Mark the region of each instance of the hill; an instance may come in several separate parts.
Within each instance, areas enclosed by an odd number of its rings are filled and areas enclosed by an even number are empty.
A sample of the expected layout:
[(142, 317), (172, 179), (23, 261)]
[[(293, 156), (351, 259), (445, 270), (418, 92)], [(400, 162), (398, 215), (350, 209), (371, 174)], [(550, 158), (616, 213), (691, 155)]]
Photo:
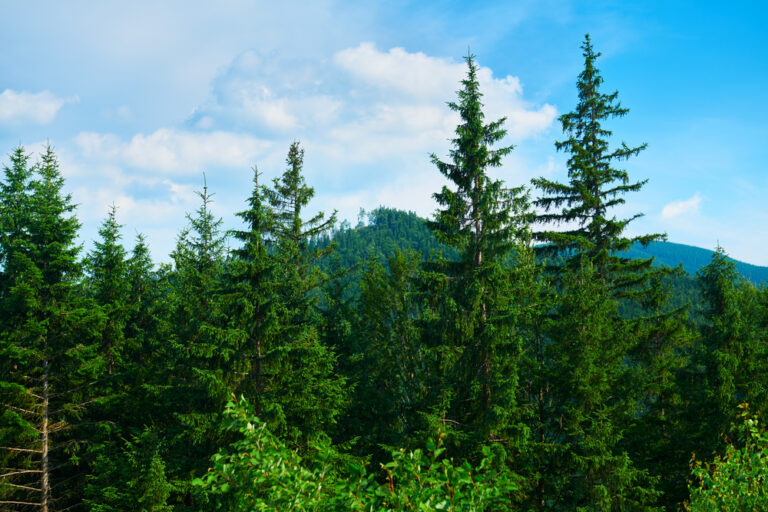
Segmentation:
[[(398, 249), (411, 249), (421, 252), (423, 258), (436, 251), (446, 251), (446, 256), (450, 257), (452, 251), (439, 244), (426, 225), (426, 221), (414, 213), (382, 207), (367, 213), (368, 224), (360, 223), (354, 228), (345, 223), (331, 237), (338, 244), (338, 263), (347, 268), (367, 259), (373, 254), (384, 261)], [(643, 258), (654, 257), (656, 264), (674, 267), (681, 264), (686, 271), (692, 276), (710, 261), (714, 251), (693, 246), (669, 242), (655, 242), (644, 248), (638, 245), (626, 253), (631, 258)], [(756, 284), (765, 283), (768, 279), (768, 268), (734, 260), (737, 270), (747, 279)], [(330, 239), (326, 238), (315, 242), (321, 245), (329, 243)]]
[[(638, 245), (626, 253), (633, 258), (641, 258), (654, 257), (657, 264), (674, 267), (681, 263), (683, 267), (690, 275), (695, 275), (697, 271), (710, 262), (714, 251), (694, 246), (669, 242), (653, 242), (646, 249)], [(765, 283), (768, 279), (768, 267), (758, 266), (732, 259), (735, 263), (738, 271), (741, 275), (755, 284)]]

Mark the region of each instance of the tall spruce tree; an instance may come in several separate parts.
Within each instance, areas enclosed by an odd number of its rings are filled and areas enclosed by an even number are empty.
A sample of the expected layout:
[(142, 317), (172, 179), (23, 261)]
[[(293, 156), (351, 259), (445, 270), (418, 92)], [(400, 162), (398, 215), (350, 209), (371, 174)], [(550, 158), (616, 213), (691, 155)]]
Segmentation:
[(331, 230), (336, 220), (335, 212), (327, 218), (322, 211), (305, 221), (302, 214), (314, 195), (314, 189), (306, 184), (303, 174), (304, 151), (296, 141), (289, 147), (284, 174), (273, 180), (273, 187), (262, 190), (267, 201), (269, 221), (266, 234), (274, 264), (274, 291), (281, 344), (272, 349), (279, 352), (286, 368), (281, 372), (275, 372), (274, 390), (291, 399), (274, 404), (275, 419), (282, 423), (278, 431), (291, 442), (306, 447), (309, 440), (330, 431), (346, 400), (343, 377), (334, 373), (336, 356), (320, 339), (321, 318), (317, 306), (320, 288), (329, 279), (316, 264), (334, 249), (334, 244), (323, 248), (309, 246), (312, 238), (319, 237)]
[[(612, 216), (612, 209), (625, 203), (624, 195), (641, 190), (646, 181), (631, 183), (627, 172), (615, 164), (639, 154), (646, 145), (610, 147), (611, 132), (603, 123), (629, 113), (618, 101), (618, 93), (602, 94), (603, 79), (595, 65), (598, 57), (587, 34), (583, 44), (584, 68), (577, 79), (578, 101), (575, 110), (559, 117), (566, 139), (555, 143), (558, 150), (568, 152), (568, 184), (541, 178), (532, 180), (541, 193), (534, 203), (543, 210), (536, 219), (545, 229), (534, 233), (540, 255), (550, 256), (551, 276), (559, 293), (554, 317), (550, 318), (546, 344), (549, 357), (541, 362), (543, 372), (551, 372), (547, 414), (533, 430), (552, 429), (545, 437), (552, 441), (549, 474), (541, 477), (568, 491), (560, 506), (541, 500), (540, 507), (561, 506), (571, 500), (604, 510), (650, 505), (655, 498), (645, 471), (631, 463), (621, 442), (625, 431), (637, 416), (649, 415), (648, 407), (664, 410), (658, 399), (660, 391), (666, 395), (673, 380), (660, 374), (650, 375), (630, 371), (641, 363), (630, 359), (635, 355), (645, 367), (661, 371), (670, 366), (679, 366), (678, 328), (668, 321), (683, 319), (657, 307), (659, 300), (651, 301), (653, 279), (662, 279), (666, 271), (651, 269), (652, 259), (631, 259), (620, 254), (638, 243), (642, 245), (665, 238), (661, 235), (624, 236), (625, 227), (642, 214), (623, 219)], [(619, 299), (643, 312), (631, 320), (620, 314)], [(666, 378), (664, 390), (656, 389), (660, 377)], [(634, 453), (647, 453), (646, 446), (634, 447)], [(642, 377), (639, 382), (631, 382), (631, 377)]]
[(11, 167), (6, 168), (2, 194), (2, 248), (5, 277), (0, 326), (0, 398), (3, 408), (0, 426), (0, 464), (3, 468), (0, 480), (0, 505), (5, 510), (36, 508), (45, 512), (68, 508), (78, 503), (83, 472), (74, 465), (72, 454), (78, 452), (79, 441), (78, 422), (84, 416), (97, 373), (94, 369), (95, 334), (99, 318), (94, 318), (92, 305), (85, 301), (79, 289), (82, 267), (77, 258), (79, 248), (76, 244), (78, 224), (70, 196), (63, 193), (64, 182), (53, 149), (48, 147), (30, 173), (23, 148), (19, 148), (13, 153)]
[(527, 197), (522, 188), (507, 189), (503, 182), (489, 177), (489, 170), (501, 166), (502, 158), (513, 150), (512, 146), (493, 148), (507, 134), (503, 128), (504, 118), (486, 124), (482, 107), (477, 65), (472, 54), (465, 58), (467, 65), (467, 74), (458, 93), (458, 100), (447, 105), (461, 116), (448, 161), (443, 161), (433, 154), (432, 162), (451, 183), (433, 196), (440, 207), (429, 225), (439, 241), (456, 250), (460, 256), (455, 260), (440, 258), (434, 260), (425, 275), (432, 295), (440, 298), (435, 304), (429, 344), (441, 346), (445, 378), (441, 387), (441, 424), (455, 426), (454, 442), (473, 441), (463, 449), (467, 454), (478, 448), (476, 444), (500, 439), (511, 446), (520, 437), (514, 433), (520, 419), (517, 403), (517, 374), (521, 348), (519, 335), (515, 331), (515, 273), (504, 261), (523, 237), (528, 224)]
[(577, 268), (583, 254), (593, 264), (600, 277), (607, 279), (615, 290), (628, 290), (647, 279), (651, 260), (622, 257), (620, 253), (629, 249), (636, 243), (646, 245), (653, 241), (665, 240), (665, 235), (653, 234), (630, 237), (623, 235), (627, 225), (643, 215), (639, 213), (625, 219), (610, 216), (611, 209), (625, 203), (624, 194), (641, 190), (647, 180), (631, 183), (627, 171), (615, 167), (615, 163), (633, 157), (646, 148), (647, 144), (631, 147), (624, 143), (615, 149), (610, 147), (609, 138), (613, 133), (604, 126), (605, 121), (625, 116), (629, 111), (618, 102), (618, 92), (607, 94), (600, 91), (603, 79), (595, 63), (600, 54), (595, 52), (588, 34), (583, 43), (584, 68), (577, 81), (578, 103), (574, 111), (561, 115), (559, 119), (567, 139), (555, 143), (556, 149), (570, 154), (567, 163), (569, 182), (563, 183), (543, 178), (531, 180), (542, 195), (533, 202), (545, 211), (537, 216), (537, 222), (546, 226), (565, 226), (563, 230), (546, 230), (534, 232), (534, 237), (540, 244), (538, 251), (546, 255), (563, 257)]
[(237, 393), (249, 397), (254, 406), (255, 412), (262, 420), (271, 422), (276, 408), (278, 417), (282, 409), (279, 405), (285, 396), (276, 381), (287, 370), (281, 367), (283, 353), (280, 332), (280, 306), (276, 291), (278, 284), (275, 280), (277, 264), (272, 253), (268, 250), (266, 237), (270, 228), (270, 211), (265, 203), (263, 187), (258, 183), (259, 171), (254, 167), (253, 186), (247, 209), (236, 214), (244, 221), (244, 229), (232, 231), (233, 237), (241, 242), (242, 246), (232, 251), (232, 258), (227, 268), (226, 278), (228, 310), (234, 327), (239, 335), (234, 361), (239, 377), (233, 381), (232, 386)]
[(222, 301), (221, 280), (225, 258), (225, 235), (221, 229), (222, 220), (214, 215), (212, 208), (212, 196), (206, 184), (199, 194), (201, 204), (196, 212), (186, 215), (190, 226), (181, 233), (172, 256), (174, 267), (168, 276), (164, 313), (159, 331), (163, 343), (158, 344), (156, 381), (150, 388), (158, 405), (156, 425), (162, 437), (163, 450), (159, 455), (164, 462), (166, 472), (173, 489), (167, 502), (180, 510), (191, 510), (195, 505), (191, 480), (205, 468), (205, 461), (215, 450), (222, 433), (220, 409), (230, 394), (227, 380), (232, 370), (233, 339)]

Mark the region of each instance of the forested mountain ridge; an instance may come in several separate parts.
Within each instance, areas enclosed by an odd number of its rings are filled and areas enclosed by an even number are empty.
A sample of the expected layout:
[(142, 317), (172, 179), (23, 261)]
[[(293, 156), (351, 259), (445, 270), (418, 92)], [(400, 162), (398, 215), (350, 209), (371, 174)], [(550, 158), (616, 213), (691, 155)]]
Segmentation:
[[(694, 275), (711, 261), (715, 251), (695, 246), (671, 242), (652, 242), (648, 247), (636, 246), (626, 253), (629, 258), (644, 258), (653, 257), (656, 264), (673, 267), (681, 264), (688, 274)], [(739, 274), (754, 284), (762, 284), (768, 281), (768, 267), (755, 265), (728, 257), (729, 261), (733, 261)]]
[[(337, 245), (337, 256), (348, 266), (369, 258), (373, 254), (384, 261), (395, 254), (395, 249), (404, 250), (411, 249), (420, 253), (424, 259), (434, 252), (445, 251), (450, 257), (451, 249), (440, 244), (426, 225), (427, 220), (414, 213), (386, 207), (380, 207), (361, 216), (357, 225), (353, 227), (347, 223), (336, 230), (330, 236), (314, 242), (323, 245), (334, 241)], [(654, 264), (675, 267), (679, 265), (692, 277), (711, 261), (715, 251), (699, 247), (671, 242), (651, 242), (646, 248), (637, 243), (623, 254), (630, 258), (654, 258)], [(746, 279), (757, 285), (768, 281), (768, 267), (755, 265), (727, 257), (735, 266), (738, 273)]]

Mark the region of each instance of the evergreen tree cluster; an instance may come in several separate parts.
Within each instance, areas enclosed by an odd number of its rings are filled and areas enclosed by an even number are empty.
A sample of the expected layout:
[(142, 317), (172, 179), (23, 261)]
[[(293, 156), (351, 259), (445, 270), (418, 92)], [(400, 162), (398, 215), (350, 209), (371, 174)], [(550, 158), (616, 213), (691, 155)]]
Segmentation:
[[(741, 474), (739, 446), (765, 437), (752, 420), (748, 437), (731, 428), (744, 401), (758, 417), (768, 413), (768, 289), (744, 280), (721, 248), (688, 286), (682, 269), (653, 265), (653, 258), (633, 258), (631, 251), (666, 239), (662, 234), (626, 236), (627, 226), (641, 214), (617, 219), (614, 209), (646, 183), (632, 180), (620, 164), (646, 147), (613, 144), (607, 123), (628, 113), (615, 92), (606, 93), (589, 36), (583, 42), (584, 68), (577, 81), (578, 104), (560, 118), (564, 138), (555, 147), (568, 156), (566, 182), (541, 178), (511, 187), (490, 174), (514, 148), (506, 144), (505, 119), (485, 120), (475, 57), (466, 56), (467, 71), (456, 100), (447, 105), (460, 116), (448, 158), (430, 157), (448, 184), (433, 195), (438, 207), (431, 221), (381, 208), (361, 217), (357, 227), (336, 227), (336, 214), (305, 215), (315, 192), (303, 177), (304, 151), (297, 141), (289, 147), (284, 174), (265, 184), (254, 166), (252, 190), (240, 214), (241, 229), (224, 232), (207, 185), (199, 192), (200, 208), (189, 215), (168, 264), (155, 265), (142, 235), (129, 250), (123, 245), (118, 209), (112, 205), (89, 254), (76, 243), (79, 221), (50, 146), (35, 163), (22, 147), (12, 150), (0, 184), (0, 510), (182, 511), (207, 510), (381, 510), (566, 511), (679, 510), (693, 495), (694, 505), (715, 502), (712, 486), (742, 493), (722, 475)], [(689, 491), (690, 461), (717, 458), (720, 466), (712, 473), (696, 463)]]

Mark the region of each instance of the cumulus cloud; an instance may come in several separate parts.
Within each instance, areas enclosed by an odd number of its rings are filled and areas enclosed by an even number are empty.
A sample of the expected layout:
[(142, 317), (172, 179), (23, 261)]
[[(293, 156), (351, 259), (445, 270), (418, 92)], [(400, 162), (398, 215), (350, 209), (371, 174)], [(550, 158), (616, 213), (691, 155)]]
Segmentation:
[[(466, 63), (428, 56), (422, 52), (410, 53), (402, 48), (393, 48), (386, 52), (379, 50), (372, 43), (363, 43), (358, 46), (340, 51), (333, 57), (337, 66), (364, 85), (379, 90), (382, 96), (381, 101), (387, 102), (420, 103), (446, 112), (445, 101), (455, 99), (455, 93), (466, 74)], [(523, 99), (523, 89), (519, 78), (509, 75), (502, 78), (494, 77), (492, 69), (480, 66), (478, 70), (478, 78), (487, 114), (490, 119), (506, 117), (508, 130), (513, 139), (522, 139), (541, 132), (551, 125), (557, 113), (553, 106), (546, 104), (536, 107)], [(444, 123), (449, 117), (447, 113), (432, 126)]]
[(394, 91), (418, 98), (433, 99), (437, 96), (444, 98), (456, 88), (465, 71), (465, 67), (461, 64), (445, 59), (428, 56), (422, 52), (410, 53), (399, 47), (393, 48), (386, 52), (379, 51), (372, 43), (362, 43), (358, 46), (340, 51), (334, 57), (335, 64), (344, 71), (384, 91)]
[[(250, 51), (242, 53), (214, 82), (211, 98), (196, 109), (189, 121), (190, 126), (197, 129), (209, 129), (222, 126), (234, 126), (256, 132), (266, 138), (293, 137), (311, 139), (331, 157), (353, 163), (387, 156), (423, 154), (445, 147), (456, 125), (457, 115), (446, 107), (445, 102), (454, 98), (466, 71), (465, 63), (398, 48), (382, 51), (370, 42), (356, 46), (339, 51), (329, 61), (292, 59)], [(552, 105), (534, 105), (523, 99), (523, 88), (518, 78), (511, 76), (496, 78), (488, 67), (479, 67), (478, 74), (489, 118), (507, 117), (507, 127), (514, 142), (542, 132), (552, 124), (557, 112)]]
[(214, 127), (243, 128), (264, 135), (276, 136), (308, 129), (331, 122), (336, 118), (342, 102), (328, 91), (328, 73), (315, 60), (288, 58), (277, 55), (264, 55), (252, 50), (239, 54), (227, 68), (214, 80), (211, 98), (198, 107), (188, 121), (191, 126), (201, 129), (210, 129)]
[(699, 211), (702, 198), (698, 192), (694, 196), (689, 199), (685, 200), (674, 201), (664, 206), (661, 213), (661, 217), (665, 219), (669, 219), (692, 213), (696, 213)]
[(209, 166), (221, 167), (248, 168), (272, 144), (251, 136), (220, 131), (205, 133), (199, 133), (163, 128), (149, 134), (135, 134), (128, 142), (115, 135), (86, 132), (80, 133), (75, 139), (84, 157), (92, 160), (109, 161), (140, 169), (172, 173), (182, 173), (199, 172)]
[[(382, 204), (430, 214), (435, 206), (431, 196), (444, 182), (429, 160), (430, 152), (446, 157), (459, 118), (445, 103), (454, 99), (467, 70), (465, 63), (396, 48), (384, 51), (366, 42), (321, 59), (291, 58), (277, 53), (244, 51), (212, 81), (210, 96), (200, 103), (181, 128), (164, 128), (127, 137), (109, 133), (81, 132), (74, 141), (81, 161), (82, 205), (91, 218), (102, 217), (105, 207), (114, 202), (132, 225), (149, 226), (148, 234), (159, 233), (167, 221), (177, 229), (185, 211), (195, 208), (195, 197), (190, 194), (201, 171), (215, 171), (218, 187), (213, 189), (221, 201), (219, 215), (230, 215), (246, 196), (239, 188), (250, 184), (228, 169), (244, 171), (256, 163), (269, 179), (282, 172), (289, 142), (300, 139), (307, 152), (304, 171), (308, 182), (317, 188), (317, 202), (311, 207), (330, 211), (337, 208), (342, 218), (353, 218), (360, 207), (373, 208)], [(528, 102), (519, 78), (512, 76), (495, 77), (490, 68), (480, 67), (478, 73), (488, 120), (506, 116), (511, 144), (548, 130), (557, 113), (553, 106)], [(127, 174), (155, 179), (156, 183), (123, 182)], [(171, 239), (157, 240), (166, 255)], [(512, 156), (504, 173), (520, 166)], [(89, 168), (94, 180), (86, 180)], [(173, 192), (183, 186), (184, 194)]]
[(66, 98), (60, 98), (48, 91), (44, 91), (36, 93), (6, 89), (0, 95), (0, 123), (28, 123), (45, 125), (52, 122), (63, 105), (78, 101), (77, 96)]

